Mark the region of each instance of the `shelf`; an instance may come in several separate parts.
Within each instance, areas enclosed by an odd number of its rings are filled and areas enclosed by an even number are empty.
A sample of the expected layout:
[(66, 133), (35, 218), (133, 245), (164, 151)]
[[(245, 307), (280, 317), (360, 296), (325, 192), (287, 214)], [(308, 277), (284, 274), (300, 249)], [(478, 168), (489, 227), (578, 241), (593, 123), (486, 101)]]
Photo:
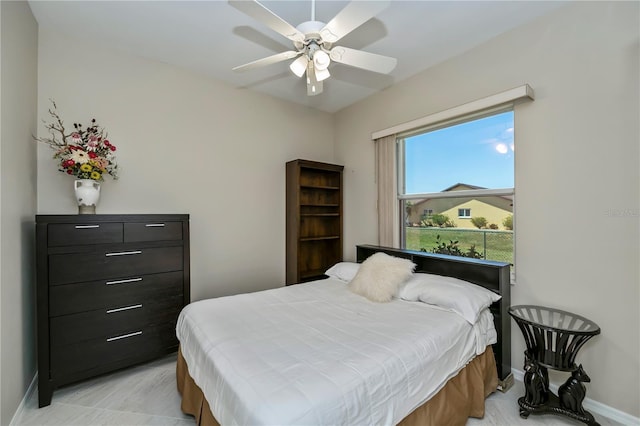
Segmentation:
[(339, 190), (340, 188), (341, 187), (332, 186), (312, 185), (300, 185), (301, 188), (319, 189), (328, 190)]
[(338, 213), (304, 213), (299, 216), (303, 217), (338, 217), (341, 215)]
[(306, 241), (310, 241), (329, 240), (339, 239), (342, 237), (335, 235), (337, 236), (330, 236), (310, 237), (301, 237), (299, 240), (302, 242)]
[(339, 204), (313, 204), (301, 203), (300, 206), (319, 207), (339, 207)]

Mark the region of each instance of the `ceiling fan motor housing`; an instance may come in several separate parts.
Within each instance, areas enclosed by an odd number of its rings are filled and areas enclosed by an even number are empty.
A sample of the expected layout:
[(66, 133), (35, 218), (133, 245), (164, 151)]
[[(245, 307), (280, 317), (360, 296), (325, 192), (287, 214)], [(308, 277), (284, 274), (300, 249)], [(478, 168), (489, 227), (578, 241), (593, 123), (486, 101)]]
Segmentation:
[(305, 35), (305, 43), (311, 39), (319, 40), (321, 39), (320, 30), (325, 27), (325, 23), (318, 21), (307, 21), (297, 25), (296, 29)]

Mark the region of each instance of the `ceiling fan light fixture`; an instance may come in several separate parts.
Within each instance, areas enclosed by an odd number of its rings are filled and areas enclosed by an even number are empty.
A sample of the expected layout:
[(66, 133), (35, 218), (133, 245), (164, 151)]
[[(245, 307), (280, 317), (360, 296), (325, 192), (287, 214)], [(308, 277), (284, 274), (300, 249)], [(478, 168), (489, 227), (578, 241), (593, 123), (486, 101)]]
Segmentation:
[(298, 77), (302, 77), (307, 69), (308, 62), (309, 62), (308, 58), (304, 55), (302, 55), (290, 64), (290, 68), (293, 73)]
[(321, 70), (321, 69), (316, 68), (315, 72), (316, 80), (319, 81), (323, 81), (330, 77), (330, 73), (328, 69)]
[(260, 0), (228, 0), (229, 4), (247, 15), (257, 20), (293, 42), (295, 49), (250, 62), (233, 68), (234, 71), (243, 71), (296, 58), (289, 66), (292, 72), (300, 78), (306, 75), (307, 94), (311, 96), (323, 93), (323, 81), (330, 77), (329, 67), (332, 62), (383, 74), (389, 74), (397, 64), (397, 59), (354, 49), (332, 45), (372, 18), (389, 5), (391, 0), (364, 1), (352, 0), (326, 24), (315, 19), (315, 0), (311, 0), (312, 6), (311, 20), (294, 27), (263, 5)]
[(318, 70), (326, 70), (328, 67), (330, 63), (330, 59), (329, 55), (325, 52), (321, 50), (318, 50), (314, 52), (313, 57), (314, 67)]

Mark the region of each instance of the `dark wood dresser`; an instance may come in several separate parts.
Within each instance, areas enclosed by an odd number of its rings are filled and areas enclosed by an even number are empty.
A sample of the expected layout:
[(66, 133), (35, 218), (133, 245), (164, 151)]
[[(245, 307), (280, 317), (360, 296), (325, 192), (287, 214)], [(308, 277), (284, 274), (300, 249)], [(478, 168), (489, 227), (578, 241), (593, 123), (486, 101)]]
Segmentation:
[(175, 325), (179, 312), (190, 300), (189, 215), (185, 214), (139, 215), (36, 215), (37, 269), (38, 384), (40, 408), (50, 404), (53, 390), (59, 386), (160, 357), (177, 350), (178, 344), (175, 334)]

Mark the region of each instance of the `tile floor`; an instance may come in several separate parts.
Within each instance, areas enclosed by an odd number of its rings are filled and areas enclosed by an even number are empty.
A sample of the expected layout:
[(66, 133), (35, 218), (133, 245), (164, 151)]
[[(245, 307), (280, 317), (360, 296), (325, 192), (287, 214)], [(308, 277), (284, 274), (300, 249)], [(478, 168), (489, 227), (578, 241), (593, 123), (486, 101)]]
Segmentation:
[[(54, 392), (51, 406), (37, 409), (37, 392), (31, 395), (21, 415), (15, 418), (12, 425), (36, 426), (47, 425), (55, 426), (88, 425), (165, 425), (186, 426), (195, 424), (193, 417), (183, 414), (180, 409), (180, 397), (176, 389), (175, 376), (175, 354), (151, 363), (131, 368), (59, 389)], [(508, 393), (495, 393), (486, 400), (486, 413), (484, 419), (470, 419), (466, 425), (473, 426), (489, 425), (498, 426), (516, 426), (559, 425), (576, 426), (582, 423), (555, 416), (532, 416), (526, 420), (519, 417), (516, 399), (524, 393), (522, 382), (517, 382)], [(603, 426), (615, 426), (619, 424), (596, 414), (596, 419)]]

